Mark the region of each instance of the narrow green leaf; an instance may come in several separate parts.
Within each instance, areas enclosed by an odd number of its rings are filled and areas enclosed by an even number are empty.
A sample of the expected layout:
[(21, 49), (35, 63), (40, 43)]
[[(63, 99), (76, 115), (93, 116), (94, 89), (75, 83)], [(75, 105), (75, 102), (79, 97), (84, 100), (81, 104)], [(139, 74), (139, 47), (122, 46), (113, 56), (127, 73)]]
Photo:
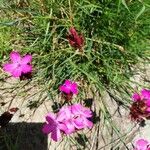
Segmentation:
[(129, 12), (130, 12), (130, 11), (125, 0), (122, 0), (122, 3)]
[(145, 6), (144, 4), (143, 6), (139, 13), (136, 15), (135, 20), (136, 21), (144, 12), (146, 7)]

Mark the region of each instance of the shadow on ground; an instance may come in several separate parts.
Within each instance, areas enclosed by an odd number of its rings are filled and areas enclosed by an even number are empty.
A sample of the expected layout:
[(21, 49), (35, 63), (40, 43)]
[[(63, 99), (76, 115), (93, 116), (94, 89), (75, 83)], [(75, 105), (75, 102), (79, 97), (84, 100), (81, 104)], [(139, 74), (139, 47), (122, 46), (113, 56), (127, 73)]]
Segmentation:
[(6, 126), (8, 127), (2, 128), (0, 130), (0, 150), (46, 150), (48, 149), (47, 136), (42, 133), (41, 129), (43, 124), (41, 123), (27, 123), (23, 122), (21, 123), (11, 123)]

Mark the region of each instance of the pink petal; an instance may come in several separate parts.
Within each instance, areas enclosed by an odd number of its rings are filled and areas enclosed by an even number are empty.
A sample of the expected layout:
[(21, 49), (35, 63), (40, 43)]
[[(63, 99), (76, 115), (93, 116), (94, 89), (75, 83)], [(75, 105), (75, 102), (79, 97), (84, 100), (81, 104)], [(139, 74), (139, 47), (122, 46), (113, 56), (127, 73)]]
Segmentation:
[(57, 142), (58, 141), (61, 139), (61, 133), (59, 129), (57, 127), (56, 129), (52, 131), (51, 136), (52, 139)]
[(87, 108), (85, 108), (84, 112), (83, 110), (83, 115), (87, 118), (91, 118), (92, 116), (93, 115), (91, 110)]
[(87, 119), (85, 118), (84, 122), (85, 121), (86, 128), (87, 127), (91, 129), (93, 127), (93, 123)]
[(145, 110), (148, 112), (150, 112), (150, 107), (149, 107)]
[(78, 87), (77, 83), (73, 82), (75, 83), (72, 83), (72, 87), (76, 89)]
[(150, 99), (150, 90), (144, 89), (142, 89), (141, 94), (142, 95), (144, 99)]
[(22, 59), (21, 65), (22, 64), (27, 64), (31, 62), (32, 60), (32, 55), (25, 55)]
[(52, 130), (52, 129), (50, 125), (46, 123), (46, 124), (43, 125), (42, 132), (48, 134), (53, 131)]
[(64, 112), (58, 112), (57, 119), (60, 123), (61, 122), (65, 119), (66, 119), (66, 113)]
[(75, 104), (71, 106), (71, 110), (73, 114), (79, 116), (77, 115), (84, 116), (86, 118), (91, 118), (93, 114), (92, 115), (92, 111), (88, 108), (85, 107), (80, 104)]
[(57, 119), (60, 123), (61, 122), (65, 120), (71, 119), (72, 115), (70, 109), (70, 107), (66, 106), (67, 107), (62, 107), (59, 111), (57, 115)]
[(8, 72), (14, 77), (20, 77), (22, 72), (22, 68), (21, 67), (17, 67), (17, 63), (12, 63), (14, 64), (5, 64), (3, 68), (4, 70), (4, 71)]
[(79, 117), (74, 120), (74, 124), (77, 129), (82, 129), (86, 127), (85, 123), (84, 125), (84, 120), (80, 117)]
[(63, 131), (67, 134), (70, 134), (74, 132), (75, 131), (75, 127), (73, 121), (69, 120), (68, 120), (63, 123), (66, 125), (66, 129)]
[(73, 94), (78, 94), (77, 84), (75, 83), (74, 82), (71, 86), (71, 90)]
[(16, 68), (16, 69), (12, 71), (12, 76), (15, 77), (20, 77), (22, 73), (22, 69), (23, 68), (20, 67)]
[(146, 101), (146, 105), (149, 107), (150, 107), (150, 99)]
[(23, 64), (25, 65), (21, 65), (22, 71), (24, 73), (28, 73), (32, 72), (32, 66), (31, 65)]
[(147, 150), (147, 147), (149, 143), (147, 140), (144, 139), (140, 139), (136, 141), (135, 144), (135, 148), (138, 150)]
[(20, 52), (12, 51), (10, 54), (10, 58), (13, 63), (18, 62), (22, 61), (21, 60), (21, 57), (19, 53)]
[(77, 129), (82, 129), (86, 127), (90, 128), (90, 130), (93, 126), (93, 123), (86, 118), (87, 117), (81, 116), (79, 117), (74, 120), (75, 126)]
[(68, 94), (70, 93), (70, 89), (67, 87), (63, 85), (59, 87), (59, 89), (60, 91), (65, 93)]
[(55, 114), (51, 113), (48, 113), (46, 117), (46, 119), (48, 122), (48, 123), (52, 124), (56, 121), (56, 117)]
[(63, 131), (66, 131), (67, 129), (65, 124), (61, 123), (59, 123), (58, 126), (59, 129)]
[(141, 98), (139, 94), (138, 93), (134, 93), (132, 97), (132, 98), (134, 101), (138, 101), (142, 99)]
[(59, 125), (59, 129), (65, 133), (65, 134), (69, 133), (68, 132), (67, 133), (68, 129), (66, 125), (66, 123), (60, 123)]
[(75, 104), (71, 106), (71, 110), (74, 115), (82, 114), (81, 113), (82, 109), (82, 105), (80, 104)]
[(10, 73), (14, 70), (16, 66), (13, 64), (11, 64), (7, 63), (9, 64), (4, 64), (3, 69), (5, 71)]
[(63, 83), (67, 86), (69, 86), (73, 83), (69, 80), (65, 80), (65, 83)]

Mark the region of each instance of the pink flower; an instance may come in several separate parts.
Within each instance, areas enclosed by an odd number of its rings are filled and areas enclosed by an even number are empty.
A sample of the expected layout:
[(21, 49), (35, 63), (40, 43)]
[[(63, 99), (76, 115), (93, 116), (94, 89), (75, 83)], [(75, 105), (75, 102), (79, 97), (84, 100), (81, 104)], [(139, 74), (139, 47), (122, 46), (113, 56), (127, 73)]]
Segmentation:
[(144, 89), (142, 89), (141, 94), (143, 99), (150, 100), (150, 90)]
[(59, 123), (55, 114), (50, 113), (46, 116), (46, 121), (48, 122), (44, 124), (43, 129), (42, 128), (43, 133), (47, 134), (51, 133), (51, 138), (55, 141), (57, 141), (61, 139), (61, 128), (63, 128), (63, 124), (61, 124)]
[(65, 133), (65, 134), (69, 135), (80, 129), (87, 128), (85, 127), (92, 128), (93, 124), (88, 118), (92, 117), (92, 113), (89, 109), (84, 107), (80, 104), (73, 104), (75, 105), (67, 106), (62, 107), (56, 115), (51, 113), (49, 113), (46, 117), (46, 121), (48, 122), (44, 124), (42, 131), (47, 134), (51, 134), (51, 138), (55, 141), (57, 141), (61, 139), (61, 132)]
[(73, 120), (74, 120), (73, 115), (71, 111), (70, 106), (64, 106), (66, 107), (62, 107), (58, 113), (58, 118), (57, 118), (59, 121), (60, 122), (63, 124), (64, 124), (64, 128), (62, 129), (66, 134), (70, 134), (74, 132), (75, 132), (75, 128)]
[(150, 150), (150, 146), (149, 148), (150, 142), (144, 139), (140, 139), (136, 141), (134, 145), (134, 150)]
[(58, 121), (65, 125), (64, 126), (63, 130), (66, 134), (70, 134), (74, 132), (75, 132), (75, 127), (76, 129), (80, 129), (87, 128), (85, 127), (91, 128), (93, 127), (93, 123), (89, 120), (87, 119), (92, 117), (92, 111), (90, 109), (86, 108), (80, 104), (74, 104), (74, 105), (63, 107), (62, 107), (58, 113), (58, 118), (56, 119), (60, 120)]
[(146, 100), (150, 100), (150, 90), (144, 89), (142, 89), (139, 95), (139, 93), (134, 93), (132, 97), (132, 98), (134, 101), (143, 100), (141, 99)]
[(71, 110), (73, 115), (74, 115), (74, 124), (77, 129), (82, 129), (86, 127), (91, 128), (93, 127), (93, 123), (87, 118), (91, 118), (92, 116), (92, 111), (89, 109), (85, 107), (84, 107), (80, 104), (75, 104), (71, 106)]
[(82, 35), (79, 35), (74, 27), (71, 27), (69, 30), (69, 35), (67, 36), (67, 40), (68, 39), (71, 46), (75, 48), (81, 49), (83, 47), (84, 43), (84, 39)]
[(134, 93), (132, 97), (133, 101), (134, 101), (130, 109), (130, 113), (132, 120), (141, 121), (144, 119), (142, 118), (150, 119), (150, 90), (144, 89), (142, 89), (140, 93)]
[(32, 71), (32, 67), (30, 63), (31, 63), (32, 57), (31, 55), (26, 55), (23, 57), (20, 56), (19, 52), (13, 51), (10, 54), (10, 58), (11, 62), (9, 63), (4, 64), (3, 68), (4, 70), (5, 71), (9, 73), (14, 77), (21, 77), (21, 75), (29, 73)]
[(141, 100), (141, 96), (137, 93), (134, 93), (132, 97), (133, 100), (136, 101)]
[(70, 93), (74, 94), (78, 94), (78, 85), (74, 82), (70, 80), (66, 80), (64, 84), (59, 87), (59, 90), (66, 94), (70, 94)]
[(150, 90), (144, 89), (142, 89), (140, 93), (141, 94), (135, 93), (133, 94), (132, 99), (135, 101), (144, 101), (146, 106), (147, 106), (147, 111), (149, 111), (150, 113)]

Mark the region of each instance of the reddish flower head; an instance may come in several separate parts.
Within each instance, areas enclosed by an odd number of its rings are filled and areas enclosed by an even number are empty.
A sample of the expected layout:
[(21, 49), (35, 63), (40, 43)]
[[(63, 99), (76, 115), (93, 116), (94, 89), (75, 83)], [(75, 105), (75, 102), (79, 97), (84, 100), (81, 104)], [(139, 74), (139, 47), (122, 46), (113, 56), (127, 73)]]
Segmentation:
[(24, 74), (31, 73), (32, 69), (32, 67), (30, 63), (31, 63), (32, 57), (31, 55), (26, 55), (23, 57), (20, 56), (19, 52), (14, 51), (10, 53), (10, 57), (11, 61), (12, 62), (4, 64), (3, 68), (4, 70), (5, 71), (9, 73), (14, 77), (20, 77)]
[(81, 49), (83, 47), (84, 43), (84, 39), (82, 35), (79, 35), (74, 27), (71, 27), (69, 30), (69, 35), (67, 36), (67, 40), (68, 39), (71, 46), (77, 49)]
[(130, 113), (131, 117), (132, 120), (141, 121), (145, 118), (148, 119), (150, 119), (150, 90), (144, 89), (142, 90), (141, 90), (140, 94), (136, 93), (133, 94), (132, 98), (134, 102), (133, 103), (130, 109)]

